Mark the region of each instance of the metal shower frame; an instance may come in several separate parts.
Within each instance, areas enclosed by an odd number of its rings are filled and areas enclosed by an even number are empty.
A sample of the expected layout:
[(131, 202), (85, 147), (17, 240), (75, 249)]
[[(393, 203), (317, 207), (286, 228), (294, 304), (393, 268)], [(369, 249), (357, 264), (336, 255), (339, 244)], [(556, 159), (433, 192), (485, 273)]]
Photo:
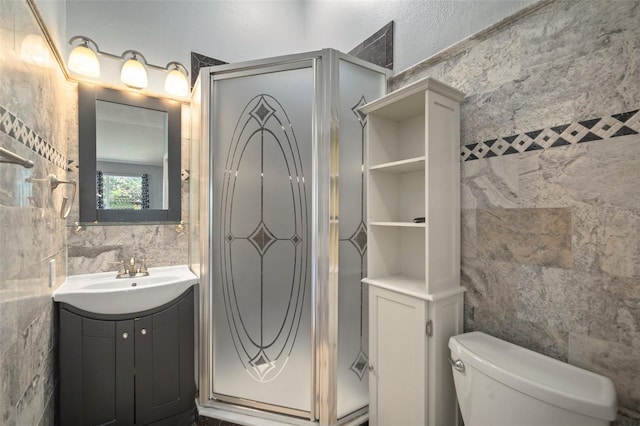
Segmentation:
[[(280, 417), (274, 411), (286, 415), (298, 417), (301, 424), (337, 425), (368, 415), (368, 406), (339, 419), (337, 418), (338, 304), (338, 278), (339, 136), (339, 61), (343, 60), (377, 72), (388, 78), (391, 71), (329, 48), (317, 51), (253, 61), (201, 68), (199, 79), (201, 99), (200, 117), (199, 186), (199, 259), (191, 259), (189, 264), (199, 263), (199, 284), (198, 352), (199, 405), (273, 419)], [(211, 255), (214, 242), (209, 237), (214, 226), (211, 208), (213, 197), (212, 151), (210, 147), (211, 103), (214, 94), (212, 81), (309, 67), (314, 73), (312, 112), (312, 168), (311, 315), (311, 412), (302, 411), (230, 397), (214, 397), (211, 386), (213, 376), (212, 305)], [(296, 421), (291, 417), (287, 417), (287, 422)]]

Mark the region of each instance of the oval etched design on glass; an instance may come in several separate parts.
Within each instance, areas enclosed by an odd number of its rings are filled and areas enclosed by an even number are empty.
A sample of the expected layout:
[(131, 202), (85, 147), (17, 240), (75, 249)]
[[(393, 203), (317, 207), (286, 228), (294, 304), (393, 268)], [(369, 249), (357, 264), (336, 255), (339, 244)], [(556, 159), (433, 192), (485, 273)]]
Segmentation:
[(307, 281), (309, 263), (308, 210), (304, 173), (300, 153), (293, 126), (281, 104), (273, 96), (262, 94), (251, 99), (238, 119), (226, 158), (221, 197), (222, 217), (220, 223), (221, 278), (227, 320), (237, 355), (247, 373), (258, 382), (273, 381), (284, 369), (295, 344), (302, 313)]

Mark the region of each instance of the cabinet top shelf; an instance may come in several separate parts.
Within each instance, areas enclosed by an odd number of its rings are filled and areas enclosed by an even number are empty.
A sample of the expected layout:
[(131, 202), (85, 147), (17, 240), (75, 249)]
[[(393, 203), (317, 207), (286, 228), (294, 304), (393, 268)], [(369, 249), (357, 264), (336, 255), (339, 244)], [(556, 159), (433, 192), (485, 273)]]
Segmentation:
[(363, 113), (378, 115), (396, 121), (401, 121), (425, 112), (425, 91), (429, 90), (451, 99), (457, 102), (461, 102), (464, 97), (463, 93), (431, 77), (427, 77), (409, 85), (388, 94), (370, 103), (363, 105), (360, 109)]
[(459, 286), (446, 290), (435, 293), (427, 293), (424, 279), (401, 274), (375, 278), (363, 278), (362, 282), (369, 285), (382, 288), (422, 299), (430, 301), (435, 301), (455, 295), (466, 291), (465, 287)]

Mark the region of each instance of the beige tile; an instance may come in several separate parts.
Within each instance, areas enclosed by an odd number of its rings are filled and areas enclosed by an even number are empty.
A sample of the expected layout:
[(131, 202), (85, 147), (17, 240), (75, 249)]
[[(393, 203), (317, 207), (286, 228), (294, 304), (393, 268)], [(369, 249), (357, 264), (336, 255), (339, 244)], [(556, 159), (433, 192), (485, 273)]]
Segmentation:
[(478, 246), (484, 248), (478, 252), (478, 257), (495, 260), (533, 265), (568, 268), (572, 267), (571, 248), (571, 210), (567, 208), (556, 208), (554, 209), (479, 209), (476, 214), (477, 240)]

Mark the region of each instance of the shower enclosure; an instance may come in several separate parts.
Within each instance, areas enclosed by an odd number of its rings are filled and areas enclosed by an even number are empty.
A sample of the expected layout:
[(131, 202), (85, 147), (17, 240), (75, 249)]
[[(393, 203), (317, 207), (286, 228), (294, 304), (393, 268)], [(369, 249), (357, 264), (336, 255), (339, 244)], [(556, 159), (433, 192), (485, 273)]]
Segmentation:
[(323, 51), (202, 69), (192, 105), (191, 200), (190, 230), (191, 266), (200, 275), (199, 404), (239, 412), (250, 410), (253, 415), (277, 413), (329, 425), (343, 422), (365, 415), (368, 406), (367, 295), (361, 280), (366, 270), (367, 235), (366, 230), (365, 134), (367, 119), (359, 110), (360, 105), (384, 95), (387, 70), (327, 48)]

